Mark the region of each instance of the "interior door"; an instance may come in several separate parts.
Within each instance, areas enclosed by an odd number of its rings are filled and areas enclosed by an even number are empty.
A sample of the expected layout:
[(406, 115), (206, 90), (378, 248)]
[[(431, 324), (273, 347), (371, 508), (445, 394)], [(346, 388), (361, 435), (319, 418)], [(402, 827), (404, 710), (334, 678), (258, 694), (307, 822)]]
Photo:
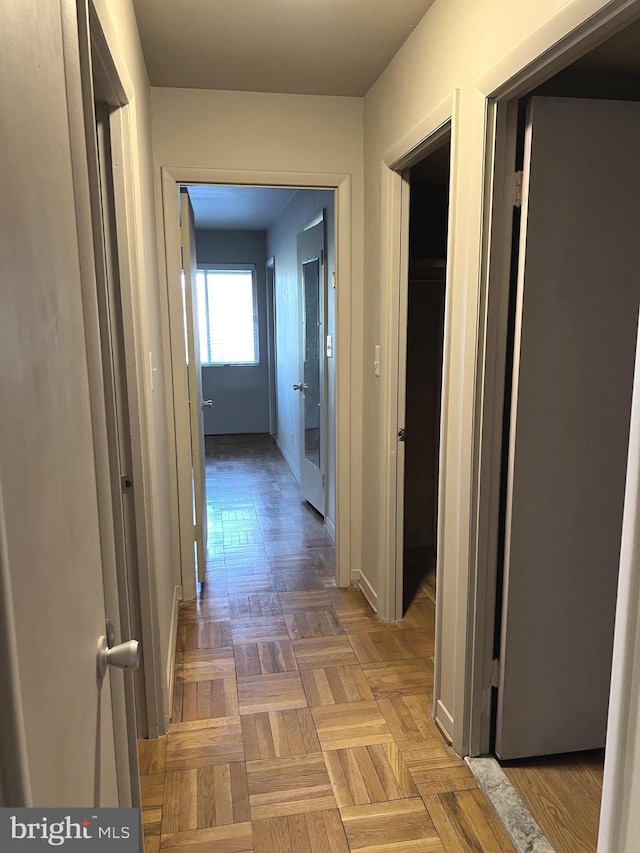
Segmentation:
[(205, 463), (204, 431), (202, 379), (199, 338), (199, 325), (196, 280), (196, 268), (195, 229), (193, 212), (187, 190), (183, 188), (180, 195), (181, 201), (181, 241), (183, 268), (183, 306), (185, 318), (186, 349), (190, 414), (194, 534), (198, 582), (204, 582), (206, 567), (207, 530), (206, 482)]
[(303, 497), (324, 516), (325, 512), (324, 453), (324, 310), (325, 298), (324, 217), (321, 222), (299, 234), (297, 240), (301, 307), (301, 336), (302, 370), (301, 381), (293, 387), (301, 394), (300, 411), (301, 435), (301, 489)]
[(502, 759), (603, 747), (605, 743), (638, 306), (639, 294), (640, 244), (637, 233), (637, 201), (640, 190), (640, 103), (534, 98), (530, 104), (526, 130), (522, 217), (518, 265), (512, 404), (510, 422), (504, 577), (496, 751)]
[[(0, 28), (0, 122), (4, 129), (0, 167), (4, 203), (0, 215), (0, 266), (4, 270), (0, 319), (0, 361), (2, 365), (2, 404), (0, 408), (0, 478), (5, 506), (0, 505), (0, 620), (15, 639), (14, 655), (4, 643), (0, 682), (3, 707), (2, 754), (8, 741), (24, 746), (26, 762), (10, 766), (10, 776), (23, 776), (21, 793), (3, 783), (0, 800), (3, 805), (70, 806), (119, 806), (114, 742), (114, 728), (125, 724), (112, 718), (111, 680), (123, 676), (113, 672), (100, 683), (96, 677), (98, 638), (105, 633), (105, 586), (110, 585), (108, 563), (104, 556), (96, 472), (99, 420), (94, 420), (101, 379), (96, 364), (95, 283), (90, 269), (91, 223), (77, 214), (89, 210), (89, 199), (79, 175), (86, 177), (86, 153), (76, 54), (64, 51), (65, 38), (74, 36), (76, 4), (48, 0), (39, 3), (35, 19), (31, 3), (10, 2), (11, 25)], [(7, 667), (18, 673), (13, 696), (7, 683)]]

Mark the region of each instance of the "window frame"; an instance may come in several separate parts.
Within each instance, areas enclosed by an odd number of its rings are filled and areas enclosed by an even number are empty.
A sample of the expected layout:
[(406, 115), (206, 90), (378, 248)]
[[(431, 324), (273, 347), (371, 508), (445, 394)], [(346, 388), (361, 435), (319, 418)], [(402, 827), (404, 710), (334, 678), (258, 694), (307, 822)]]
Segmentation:
[[(201, 366), (209, 368), (244, 367), (258, 367), (261, 363), (259, 317), (257, 272), (255, 263), (197, 263), (196, 275), (201, 272), (205, 274), (205, 282), (207, 272), (243, 271), (250, 272), (252, 277), (253, 332), (254, 336), (256, 358), (252, 361), (236, 361), (214, 362), (201, 360)], [(203, 310), (198, 304), (198, 311), (205, 310), (208, 318), (208, 305)], [(199, 344), (200, 354), (202, 356), (202, 346)], [(197, 278), (196, 280), (196, 292), (197, 290)]]

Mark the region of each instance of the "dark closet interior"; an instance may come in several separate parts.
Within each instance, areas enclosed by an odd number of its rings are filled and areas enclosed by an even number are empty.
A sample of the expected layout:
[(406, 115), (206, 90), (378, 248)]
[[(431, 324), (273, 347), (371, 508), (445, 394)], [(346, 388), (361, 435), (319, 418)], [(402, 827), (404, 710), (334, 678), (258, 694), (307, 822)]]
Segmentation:
[(450, 145), (448, 141), (410, 170), (410, 207), (405, 430), (404, 545), (404, 605), (406, 609), (421, 586), (435, 587), (435, 573), (437, 541), (438, 474), (443, 347), (449, 181)]

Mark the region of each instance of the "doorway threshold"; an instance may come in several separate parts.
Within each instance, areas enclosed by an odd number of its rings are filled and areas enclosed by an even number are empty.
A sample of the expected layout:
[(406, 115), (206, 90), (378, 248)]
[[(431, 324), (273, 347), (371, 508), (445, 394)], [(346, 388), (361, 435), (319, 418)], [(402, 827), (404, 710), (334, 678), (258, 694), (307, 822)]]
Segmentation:
[(490, 802), (511, 838), (518, 853), (555, 853), (554, 849), (533, 817), (495, 758), (490, 755), (474, 758), (467, 757), (465, 759), (479, 786)]

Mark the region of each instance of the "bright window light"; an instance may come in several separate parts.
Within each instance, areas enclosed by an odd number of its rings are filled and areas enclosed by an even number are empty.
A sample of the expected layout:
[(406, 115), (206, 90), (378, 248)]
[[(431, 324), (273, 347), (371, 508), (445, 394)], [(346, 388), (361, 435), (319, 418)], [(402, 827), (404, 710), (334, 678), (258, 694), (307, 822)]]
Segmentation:
[(202, 365), (250, 365), (259, 363), (258, 331), (255, 276), (255, 268), (247, 266), (233, 269), (212, 268), (198, 270), (196, 278), (199, 322), (199, 338)]

